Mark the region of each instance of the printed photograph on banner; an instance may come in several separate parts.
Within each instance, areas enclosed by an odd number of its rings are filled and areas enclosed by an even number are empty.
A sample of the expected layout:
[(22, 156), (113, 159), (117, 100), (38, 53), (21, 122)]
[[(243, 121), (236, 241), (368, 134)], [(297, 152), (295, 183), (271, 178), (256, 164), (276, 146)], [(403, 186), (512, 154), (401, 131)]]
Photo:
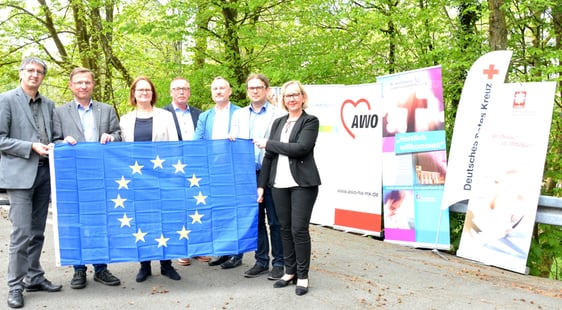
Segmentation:
[(402, 229), (406, 229), (411, 230), (415, 229), (415, 215), (413, 191), (411, 190), (400, 190), (396, 189), (394, 190), (389, 190), (384, 193), (384, 218), (385, 228)]
[(520, 165), (491, 170), (489, 176), (477, 179), (480, 185), (473, 194), (467, 211), (458, 255), (464, 257), (477, 260), (520, 272), (524, 272), (530, 239), (533, 228), (536, 211), (537, 192), (535, 188), (528, 186), (528, 180), (535, 178), (529, 171), (525, 172)]
[[(447, 169), (443, 96), (442, 94), (441, 67), (437, 66), (380, 77), (376, 78), (382, 87), (383, 101), (382, 134), (383, 161), (384, 225), (385, 241), (421, 247), (436, 247), (447, 250), (450, 246), (450, 238), (448, 232), (448, 211), (440, 212), (441, 197)], [(400, 201), (407, 201), (403, 210)], [(436, 239), (440, 244), (434, 244)]]
[(440, 84), (434, 86), (431, 71), (425, 72), (420, 70), (407, 79), (398, 81), (395, 83), (391, 82), (384, 86), (383, 136), (388, 137), (401, 133), (420, 132), (440, 130), (444, 130), (444, 107), (442, 97), (442, 91)]
[(414, 162), (416, 174), (416, 184), (431, 185), (440, 185), (444, 184), (446, 175), (446, 150), (429, 152), (418, 153), (414, 154), (413, 162)]

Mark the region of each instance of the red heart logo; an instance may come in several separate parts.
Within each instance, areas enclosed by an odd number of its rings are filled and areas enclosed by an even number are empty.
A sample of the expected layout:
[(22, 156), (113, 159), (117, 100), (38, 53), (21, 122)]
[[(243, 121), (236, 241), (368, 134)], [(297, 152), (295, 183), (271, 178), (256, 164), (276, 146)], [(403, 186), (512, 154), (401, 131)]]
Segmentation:
[(365, 103), (367, 106), (369, 111), (371, 109), (370, 104), (366, 99), (362, 98), (357, 101), (356, 102), (352, 100), (348, 99), (343, 102), (341, 106), (340, 115), (341, 121), (345, 129), (354, 140), (355, 136), (351, 130), (347, 125), (345, 122), (343, 115), (343, 111), (346, 104), (350, 104), (354, 106), (355, 108), (361, 103)]

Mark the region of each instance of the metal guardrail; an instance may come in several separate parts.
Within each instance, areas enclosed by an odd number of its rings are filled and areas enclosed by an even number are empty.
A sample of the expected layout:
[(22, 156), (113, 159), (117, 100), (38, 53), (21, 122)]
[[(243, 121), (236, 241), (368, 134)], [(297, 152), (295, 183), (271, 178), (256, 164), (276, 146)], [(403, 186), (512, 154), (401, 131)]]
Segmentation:
[(9, 205), (9, 203), (6, 192), (4, 189), (0, 189), (0, 205)]
[[(538, 223), (548, 224), (558, 226), (562, 226), (562, 198), (559, 197), (545, 196), (540, 195), (538, 203), (538, 207), (535, 222)], [(450, 211), (458, 213), (466, 213), (467, 207), (467, 203), (458, 203), (453, 205), (449, 209)]]
[[(558, 226), (562, 226), (562, 198), (549, 196), (539, 196), (538, 207), (535, 222), (538, 223), (548, 224)], [(466, 213), (467, 207), (467, 203), (458, 203), (453, 205), (448, 209), (452, 212), (461, 213)], [(6, 194), (0, 192), (0, 205), (10, 205)]]

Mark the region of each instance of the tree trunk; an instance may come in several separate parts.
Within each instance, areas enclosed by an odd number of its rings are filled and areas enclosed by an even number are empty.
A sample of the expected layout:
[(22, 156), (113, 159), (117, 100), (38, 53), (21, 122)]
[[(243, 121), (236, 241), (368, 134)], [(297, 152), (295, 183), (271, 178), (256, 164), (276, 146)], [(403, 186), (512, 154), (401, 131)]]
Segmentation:
[(503, 50), (507, 49), (507, 27), (503, 5), (503, 0), (488, 0), (489, 10), (490, 10), (489, 25), (489, 36), (490, 48), (493, 50)]

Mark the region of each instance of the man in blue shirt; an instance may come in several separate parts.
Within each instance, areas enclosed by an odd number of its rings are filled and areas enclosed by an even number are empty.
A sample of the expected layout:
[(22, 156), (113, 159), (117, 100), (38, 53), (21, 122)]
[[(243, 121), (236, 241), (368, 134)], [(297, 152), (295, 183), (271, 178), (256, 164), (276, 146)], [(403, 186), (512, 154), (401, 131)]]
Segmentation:
[[(247, 94), (250, 100), (250, 105), (240, 109), (235, 112), (233, 118), (230, 135), (230, 139), (240, 138), (256, 140), (267, 139), (269, 135), (271, 125), (275, 119), (285, 114), (284, 110), (277, 107), (266, 99), (269, 91), (270, 91), (268, 79), (262, 74), (251, 74), (246, 81), (247, 90)], [(263, 202), (259, 204), (258, 223), (258, 243), (255, 255), (256, 262), (254, 266), (245, 272), (244, 276), (250, 278), (256, 277), (269, 271), (270, 255), (269, 257), (271, 243), (272, 269), (269, 273), (268, 279), (273, 280), (278, 280), (284, 275), (284, 263), (282, 242), (279, 221), (277, 217), (270, 189), (265, 187), (264, 198)], [(255, 147), (256, 179), (258, 179), (265, 150)], [(269, 238), (266, 224), (266, 215), (269, 226)]]
[[(216, 77), (211, 85), (211, 90), (212, 98), (215, 103), (214, 107), (202, 113), (199, 118), (195, 131), (194, 140), (198, 139), (215, 140), (229, 138), (229, 134), (230, 130), (233, 113), (241, 107), (233, 104), (229, 99), (232, 93), (232, 90), (228, 81), (221, 77)], [(235, 255), (222, 256), (207, 263), (211, 266), (219, 265), (224, 269), (234, 268), (242, 264), (243, 253), (239, 253)]]

